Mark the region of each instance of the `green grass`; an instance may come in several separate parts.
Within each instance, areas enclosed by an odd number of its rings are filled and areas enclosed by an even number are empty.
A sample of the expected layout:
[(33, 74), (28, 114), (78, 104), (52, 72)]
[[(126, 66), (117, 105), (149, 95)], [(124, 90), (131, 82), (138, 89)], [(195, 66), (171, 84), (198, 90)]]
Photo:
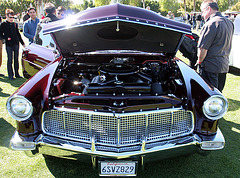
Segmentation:
[[(226, 140), (226, 145), (223, 150), (215, 151), (206, 156), (201, 156), (197, 154), (183, 157), (179, 157), (146, 164), (145, 171), (139, 171), (138, 177), (207, 177), (214, 177), (218, 178), (225, 177), (240, 177), (240, 118), (239, 120), (240, 112), (240, 73), (238, 70), (238, 74), (228, 74), (227, 79), (226, 86), (223, 92), (229, 102), (229, 108), (228, 112), (224, 118), (220, 120), (219, 124)], [(97, 177), (97, 174), (92, 170), (91, 165), (75, 161), (56, 158), (44, 158), (42, 155), (32, 158), (27, 157), (22, 151), (13, 151), (9, 149), (9, 142), (16, 126), (15, 122), (7, 113), (5, 105), (8, 98), (26, 79), (17, 79), (14, 81), (7, 80), (5, 45), (3, 48), (3, 64), (0, 70), (0, 73), (4, 73), (6, 77), (0, 77), (0, 127), (0, 177)], [(179, 53), (178, 56), (182, 57)], [(187, 62), (186, 59), (183, 60)]]

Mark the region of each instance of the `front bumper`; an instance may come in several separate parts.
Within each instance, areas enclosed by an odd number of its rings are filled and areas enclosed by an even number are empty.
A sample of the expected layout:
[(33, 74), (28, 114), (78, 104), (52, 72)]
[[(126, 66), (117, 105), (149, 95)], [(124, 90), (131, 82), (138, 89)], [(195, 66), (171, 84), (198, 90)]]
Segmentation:
[(124, 159), (134, 159), (138, 158), (142, 159), (144, 156), (144, 161), (152, 160), (156, 160), (183, 155), (193, 153), (201, 153), (205, 150), (216, 150), (224, 148), (225, 141), (222, 133), (219, 128), (216, 135), (211, 137), (201, 138), (196, 134), (179, 138), (173, 139), (168, 141), (156, 143), (157, 146), (155, 146), (149, 149), (146, 149), (146, 144), (144, 141), (141, 146), (141, 150), (137, 151), (128, 151), (119, 153), (115, 152), (101, 151), (97, 151), (95, 148), (95, 143), (92, 142), (91, 149), (85, 149), (79, 145), (75, 145), (70, 142), (66, 140), (53, 137), (49, 136), (41, 135), (33, 142), (25, 141), (20, 137), (18, 132), (16, 131), (13, 136), (10, 142), (10, 147), (14, 150), (21, 150), (25, 151), (28, 156), (32, 157), (38, 154), (42, 154), (71, 159), (92, 160), (96, 158), (115, 159), (115, 160)]

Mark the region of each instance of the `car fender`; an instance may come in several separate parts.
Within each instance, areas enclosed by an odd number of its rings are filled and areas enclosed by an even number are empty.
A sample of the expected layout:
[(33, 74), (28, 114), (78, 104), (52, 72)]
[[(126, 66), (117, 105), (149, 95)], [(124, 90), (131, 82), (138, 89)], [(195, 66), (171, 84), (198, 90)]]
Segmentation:
[[(208, 134), (215, 134), (217, 131), (217, 120), (213, 121), (210, 120), (206, 118), (206, 117), (203, 113), (202, 108), (204, 101), (209, 97), (215, 95), (222, 95), (219, 91), (210, 84), (209, 84), (194, 70), (190, 68), (183, 62), (179, 60), (177, 63), (179, 67), (183, 77), (187, 92), (187, 109), (192, 110), (195, 118), (195, 131), (199, 133), (205, 134), (205, 132)], [(206, 126), (206, 121), (208, 126), (203, 132), (202, 128)]]
[(26, 97), (29, 101), (34, 102), (34, 98), (35, 100), (36, 96), (41, 95), (44, 102), (44, 103), (49, 101), (48, 100), (49, 89), (53, 76), (58, 65), (61, 59), (61, 57), (59, 57), (59, 58), (52, 62), (42, 69), (32, 77), (28, 80), (17, 90), (15, 92), (13, 95), (20, 95)]

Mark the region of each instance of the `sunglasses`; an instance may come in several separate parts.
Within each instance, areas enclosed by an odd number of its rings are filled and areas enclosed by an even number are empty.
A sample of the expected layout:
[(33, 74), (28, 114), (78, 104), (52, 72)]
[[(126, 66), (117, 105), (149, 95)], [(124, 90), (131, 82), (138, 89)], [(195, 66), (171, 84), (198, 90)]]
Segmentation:
[(15, 17), (9, 17), (8, 15), (8, 18), (12, 18), (13, 19)]
[(66, 14), (56, 13), (59, 15), (64, 16)]

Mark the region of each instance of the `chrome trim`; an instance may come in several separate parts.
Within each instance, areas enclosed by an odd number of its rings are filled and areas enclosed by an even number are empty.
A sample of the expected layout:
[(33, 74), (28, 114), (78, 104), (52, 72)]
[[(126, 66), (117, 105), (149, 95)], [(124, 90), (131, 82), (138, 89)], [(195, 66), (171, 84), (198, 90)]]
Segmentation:
[[(63, 143), (53, 144), (55, 143), (47, 143), (42, 141), (35, 144), (40, 145), (39, 149), (39, 153), (41, 153), (41, 148), (46, 147), (44, 146), (49, 147), (60, 148), (60, 149), (72, 151), (90, 155), (100, 157), (110, 157), (116, 159), (122, 159), (131, 157), (136, 156), (140, 156), (144, 154), (144, 155), (155, 152), (171, 149), (181, 147), (200, 144), (198, 141), (193, 139), (194, 138), (193, 136), (189, 136), (189, 137), (172, 140), (165, 144), (165, 145), (153, 147), (154, 148), (147, 149), (144, 151), (141, 150), (137, 151), (128, 152), (118, 153), (113, 152), (97, 151), (93, 152), (90, 150), (77, 146), (75, 146)], [(182, 142), (187, 139), (192, 141), (191, 142), (180, 144), (178, 143), (181, 142)], [(46, 142), (47, 137), (43, 137), (45, 140)], [(44, 153), (43, 151), (42, 155)]]
[(92, 136), (91, 143), (92, 143), (91, 146), (91, 151), (94, 152), (96, 151), (95, 144), (95, 140)]
[(120, 144), (120, 119), (118, 116), (117, 121), (117, 146), (121, 145)]
[[(173, 112), (181, 111), (181, 109), (184, 113), (186, 112), (191, 115), (191, 130), (187, 130), (187, 132), (179, 133), (175, 132), (174, 134), (169, 137), (164, 138), (166, 137), (163, 135), (159, 135), (159, 136), (152, 132), (153, 136), (148, 139), (146, 135), (141, 139), (145, 139), (145, 142), (148, 143), (159, 141), (166, 139), (172, 139), (176, 138), (180, 136), (184, 136), (188, 135), (193, 132), (194, 126), (194, 120), (193, 113), (190, 111), (186, 111), (181, 108), (174, 108), (162, 110), (157, 110), (140, 112), (126, 113), (111, 113), (97, 112), (84, 110), (80, 110), (64, 108), (55, 107), (53, 111), (58, 111), (74, 113), (79, 113), (83, 115), (83, 117), (89, 117), (88, 119), (89, 125), (85, 127), (89, 129), (89, 137), (88, 139), (84, 137), (86, 139), (79, 139), (71, 137), (67, 137), (66, 134), (64, 136), (63, 134), (59, 135), (51, 133), (45, 130), (44, 121), (44, 117), (47, 112), (52, 112), (50, 111), (45, 111), (42, 116), (42, 128), (43, 132), (49, 135), (67, 139), (69, 140), (82, 141), (80, 142), (91, 143), (92, 141), (92, 137), (94, 137), (92, 130), (91, 131), (92, 126), (91, 117), (94, 116), (99, 116), (114, 117), (118, 118), (117, 121), (117, 134), (118, 134), (116, 139), (117, 145), (118, 147), (123, 146), (131, 146), (139, 144), (141, 144), (141, 142), (132, 142), (131, 140), (127, 141), (121, 141), (124, 142), (129, 142), (127, 143), (120, 143), (120, 136), (122, 133), (120, 129), (120, 125), (121, 125), (119, 117), (120, 118), (125, 116), (128, 117), (139, 116), (143, 117), (144, 115), (146, 123), (142, 123), (145, 124), (145, 134), (151, 134), (152, 133), (148, 133), (148, 129), (149, 125), (148, 120), (149, 120), (149, 116), (151, 113), (151, 121), (153, 126), (155, 122), (156, 121), (152, 118), (155, 118), (155, 114), (171, 114), (171, 121), (173, 124), (174, 116)], [(106, 146), (111, 146), (115, 143), (110, 144), (110, 142), (114, 142), (116, 141), (112, 141), (104, 140), (106, 141), (98, 142), (96, 140), (96, 144)], [(160, 120), (158, 117), (158, 121)], [(64, 118), (64, 122), (65, 124), (65, 120)]]
[[(149, 128), (148, 123), (149, 125), (148, 120), (148, 116), (150, 115), (146, 114), (145, 116), (145, 120), (146, 124), (145, 122), (146, 126), (145, 133), (146, 137), (148, 135), (148, 126)], [(146, 138), (147, 137), (142, 138), (146, 141)]]
[(63, 121), (64, 131), (66, 129), (66, 125), (65, 112), (63, 112)]
[(100, 24), (108, 22), (112, 22), (116, 21), (121, 22), (128, 22), (137, 24), (150, 26), (159, 28), (169, 30), (191, 35), (192, 33), (187, 31), (174, 29), (173, 25), (167, 25), (163, 23), (159, 24), (147, 23), (146, 21), (146, 23), (138, 21), (134, 21), (126, 18), (126, 20), (124, 19), (117, 18), (113, 19), (109, 19), (105, 18), (107, 19), (101, 19), (100, 21), (96, 21), (84, 23), (83, 24), (79, 23), (73, 24), (75, 25), (67, 26), (66, 26), (57, 30), (54, 29), (46, 30), (43, 32), (44, 35), (47, 34), (59, 31), (63, 31), (69, 29), (80, 27), (88, 26), (96, 24)]
[[(201, 149), (204, 150), (219, 150), (224, 148), (225, 144), (225, 140), (223, 135), (220, 129), (218, 128), (217, 132), (215, 136), (214, 141), (211, 140), (207, 141), (202, 141), (200, 144)], [(203, 148), (202, 145), (204, 143), (220, 143), (224, 144), (220, 147), (216, 148), (217, 147), (211, 148)]]
[(96, 156), (91, 156), (91, 161), (94, 169), (98, 168), (97, 167), (97, 160)]
[[(154, 159), (160, 159), (167, 158), (173, 156), (176, 152), (176, 155), (183, 154), (183, 152), (190, 153), (201, 153), (201, 143), (205, 142), (196, 134), (175, 139), (164, 142), (160, 142), (160, 144), (149, 149), (144, 150), (144, 149), (137, 151), (130, 151), (121, 153), (101, 151), (93, 151), (90, 149), (86, 149), (79, 144), (77, 145), (71, 145), (68, 140), (61, 139), (57, 139), (54, 137), (47, 136), (40, 134), (37, 138), (33, 143), (35, 143), (35, 150), (30, 150), (26, 151), (26, 149), (20, 149), (25, 151), (28, 156), (32, 157), (38, 154), (43, 154), (55, 156), (65, 158), (71, 159), (75, 159), (79, 158), (82, 160), (84, 155), (88, 157), (87, 161), (89, 161), (89, 157), (96, 158), (94, 157), (110, 158), (114, 159), (135, 158), (135, 159), (139, 156), (144, 156), (144, 161), (146, 157), (151, 161)], [(220, 129), (218, 129), (215, 137), (212, 137), (212, 139), (206, 141), (217, 142), (225, 142), (225, 141)], [(24, 139), (19, 139), (19, 133), (16, 131), (11, 140), (10, 143), (19, 143), (19, 146), (23, 142), (24, 144)], [(179, 149), (181, 150), (179, 153)]]
[(142, 141), (141, 151), (144, 152), (146, 151), (146, 142), (144, 138)]
[[(33, 109), (32, 102), (24, 96), (15, 94), (13, 95), (12, 96), (8, 98), (6, 105), (6, 107), (10, 116), (14, 119), (18, 121), (24, 121), (30, 118), (33, 112)], [(16, 99), (19, 98), (26, 101), (28, 104), (28, 106), (30, 109), (27, 115), (26, 114), (22, 114), (25, 116), (19, 116), (19, 114), (14, 113), (12, 109), (13, 108), (11, 102), (12, 104), (12, 100)]]
[[(202, 110), (204, 114), (208, 119), (213, 120), (217, 120), (222, 118), (227, 112), (228, 106), (228, 102), (226, 98), (224, 96), (220, 95), (213, 95), (211, 96), (205, 100), (203, 106), (202, 105)], [(223, 107), (222, 112), (215, 116), (208, 115), (207, 110), (206, 112), (205, 107), (208, 101), (212, 99), (214, 99), (215, 98), (220, 98), (223, 102), (224, 106)]]

